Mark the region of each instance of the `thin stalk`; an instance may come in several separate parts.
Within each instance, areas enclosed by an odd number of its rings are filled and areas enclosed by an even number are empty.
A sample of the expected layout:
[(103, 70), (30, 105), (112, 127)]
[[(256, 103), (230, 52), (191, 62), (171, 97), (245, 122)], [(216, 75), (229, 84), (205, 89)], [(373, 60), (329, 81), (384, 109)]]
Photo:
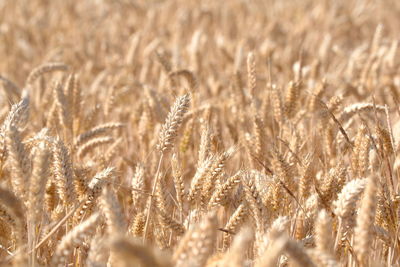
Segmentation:
[(339, 241), (341, 237), (342, 225), (342, 218), (339, 218), (339, 222), (337, 230), (337, 233), (335, 241), (334, 250), (337, 251), (337, 246), (338, 248)]
[(143, 243), (145, 242), (148, 230), (150, 217), (152, 205), (153, 205), (153, 200), (156, 190), (157, 185), (159, 180), (159, 175), (161, 167), (161, 165), (163, 160), (164, 154), (162, 151), (161, 154), (158, 165), (154, 181), (152, 189), (152, 192), (150, 196), (150, 201), (149, 206), (147, 212), (145, 225), (144, 230), (143, 239)]

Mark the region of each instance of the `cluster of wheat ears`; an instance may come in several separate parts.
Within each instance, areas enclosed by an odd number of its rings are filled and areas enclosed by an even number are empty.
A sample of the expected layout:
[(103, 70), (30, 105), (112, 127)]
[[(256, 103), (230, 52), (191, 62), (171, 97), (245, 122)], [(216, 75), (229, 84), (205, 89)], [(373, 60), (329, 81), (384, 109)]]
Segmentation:
[(94, 0), (81, 1), (59, 0), (0, 0), (0, 266), (223, 266), (227, 267), (248, 266), (398, 266), (400, 262), (399, 232), (400, 204), (399, 184), (400, 156), (400, 83), (398, 43), (400, 4), (397, 0), (279, 1), (210, 1), (170, 0), (166, 1)]

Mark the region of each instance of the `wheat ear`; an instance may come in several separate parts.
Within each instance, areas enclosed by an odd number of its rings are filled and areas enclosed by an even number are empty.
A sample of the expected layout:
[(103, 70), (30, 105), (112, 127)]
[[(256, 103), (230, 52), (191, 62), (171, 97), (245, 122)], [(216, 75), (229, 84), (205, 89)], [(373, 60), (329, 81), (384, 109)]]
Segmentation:
[(370, 249), (373, 242), (374, 232), (374, 225), (376, 208), (377, 196), (377, 178), (374, 176), (370, 176), (365, 189), (364, 196), (361, 203), (361, 207), (357, 217), (357, 224), (354, 231), (354, 247), (359, 263), (364, 266), (368, 266), (369, 260), (369, 253)]
[(58, 245), (54, 254), (52, 258), (52, 265), (61, 267), (65, 265), (64, 261), (68, 259), (69, 255), (73, 253), (75, 247), (82, 245), (86, 238), (90, 237), (94, 232), (99, 222), (99, 214), (95, 213), (86, 220), (72, 229), (72, 231), (65, 235), (61, 241)]
[(26, 79), (26, 84), (31, 85), (40, 77), (44, 74), (47, 73), (57, 71), (64, 71), (68, 70), (68, 66), (66, 64), (62, 63), (55, 62), (53, 63), (46, 63), (39, 66), (33, 69), (28, 76), (27, 81)]
[(207, 258), (212, 254), (213, 248), (214, 243), (216, 239), (216, 229), (217, 219), (215, 214), (208, 214), (192, 231), (188, 231), (185, 235), (181, 240), (177, 247), (173, 256), (173, 259), (177, 267), (182, 266), (193, 266), (197, 267), (203, 266), (207, 262)]

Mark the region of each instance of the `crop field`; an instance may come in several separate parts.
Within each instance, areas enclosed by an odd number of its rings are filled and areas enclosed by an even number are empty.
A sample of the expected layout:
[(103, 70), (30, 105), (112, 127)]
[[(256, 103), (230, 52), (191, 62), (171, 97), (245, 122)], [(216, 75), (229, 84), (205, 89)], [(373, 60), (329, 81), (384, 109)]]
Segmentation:
[(328, 266), (369, 267), (400, 266), (400, 65), (399, 58), (400, 0), (213, 0), (0, 0), (0, 266), (33, 267), (131, 267), (203, 267), (291, 267)]

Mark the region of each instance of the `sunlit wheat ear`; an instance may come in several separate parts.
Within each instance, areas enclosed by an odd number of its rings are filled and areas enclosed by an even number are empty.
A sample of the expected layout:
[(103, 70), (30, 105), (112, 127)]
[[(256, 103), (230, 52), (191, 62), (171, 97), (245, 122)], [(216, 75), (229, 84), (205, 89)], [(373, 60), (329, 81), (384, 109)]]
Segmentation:
[(64, 71), (68, 70), (68, 66), (67, 65), (63, 63), (59, 63), (55, 62), (56, 63), (46, 63), (37, 67), (32, 70), (28, 76), (27, 81), (26, 79), (26, 84), (31, 85), (40, 77), (44, 74), (56, 71)]
[(353, 104), (348, 106), (344, 108), (338, 119), (339, 121), (343, 122), (348, 120), (358, 113), (376, 112), (383, 113), (385, 112), (385, 107), (381, 105), (375, 105), (371, 103), (355, 103)]
[(298, 267), (303, 266), (316, 266), (310, 256), (301, 244), (291, 239), (285, 234), (280, 233), (272, 236), (270, 241), (271, 243), (269, 249), (265, 251), (263, 255), (257, 261), (255, 266), (259, 267), (264, 266), (276, 266), (277, 261), (279, 256), (284, 253), (288, 256), (291, 264)]
[(63, 137), (68, 138), (69, 133), (72, 129), (72, 119), (71, 106), (69, 102), (68, 103), (68, 98), (65, 94), (63, 88), (62, 82), (58, 82), (55, 84), (54, 93), (56, 101), (58, 115), (59, 121), (64, 128), (64, 131), (67, 135)]
[(61, 199), (65, 204), (72, 203), (76, 198), (76, 194), (74, 189), (73, 180), (74, 179), (73, 174), (73, 169), (71, 157), (70, 153), (64, 143), (60, 140), (55, 140), (53, 147), (53, 156), (54, 158), (53, 165), (55, 176), (55, 181), (57, 186), (57, 190)]
[(146, 179), (145, 172), (145, 168), (144, 164), (140, 163), (139, 162), (136, 166), (134, 175), (133, 175), (131, 183), (132, 189), (132, 207), (137, 210), (138, 210), (143, 203), (144, 198), (143, 194), (139, 191), (137, 190), (144, 190), (145, 183), (145, 177)]
[(109, 132), (115, 129), (119, 129), (123, 127), (125, 125), (124, 124), (117, 122), (108, 122), (110, 123), (101, 124), (79, 135), (75, 140), (75, 146), (77, 146), (78, 147), (94, 138), (99, 137), (103, 135), (105, 135)]
[(52, 262), (53, 266), (60, 266), (60, 267), (65, 265), (64, 261), (68, 259), (68, 257), (74, 252), (74, 248), (78, 247), (83, 244), (87, 238), (89, 238), (93, 235), (99, 221), (100, 217), (98, 213), (95, 213), (86, 220), (80, 224), (74, 227), (71, 232), (70, 232), (63, 237), (61, 241), (58, 245), (54, 254), (52, 258)]
[(248, 83), (248, 89), (251, 95), (253, 95), (256, 88), (256, 83), (257, 79), (256, 74), (256, 67), (255, 56), (253, 52), (251, 52), (248, 54), (247, 61), (247, 65)]
[(30, 101), (29, 97), (28, 92), (24, 90), (22, 93), (23, 95), (22, 99), (17, 103), (13, 105), (12, 106), (10, 111), (5, 119), (3, 127), (6, 127), (11, 124), (15, 126), (18, 129), (24, 128), (28, 122), (29, 117), (30, 113)]
[(80, 121), (82, 114), (81, 115), (82, 95), (81, 88), (80, 84), (79, 75), (75, 75), (72, 96), (72, 109), (73, 115), (72, 113), (73, 119), (73, 131), (74, 135), (78, 130), (80, 126)]
[(120, 266), (143, 266), (166, 267), (173, 267), (169, 256), (165, 252), (164, 254), (149, 246), (144, 244), (138, 239), (131, 239), (118, 235), (111, 238), (110, 242), (111, 252), (115, 253), (117, 262), (120, 263), (125, 263), (126, 265), (117, 265)]
[(193, 135), (194, 125), (194, 121), (193, 119), (189, 119), (186, 124), (182, 132), (182, 135), (181, 140), (179, 144), (179, 151), (183, 154), (185, 154), (189, 148), (189, 146), (192, 140), (191, 140)]
[(349, 182), (345, 185), (340, 193), (339, 193), (337, 201), (335, 203), (335, 214), (341, 218), (346, 219), (350, 214), (354, 208), (357, 200), (358, 200), (365, 187), (366, 181), (366, 179), (356, 179)]
[(156, 187), (155, 195), (154, 196), (156, 207), (165, 212), (166, 214), (168, 210), (167, 205), (167, 195), (165, 191), (165, 188), (167, 188), (165, 179), (165, 175), (162, 173), (160, 173), (158, 178), (159, 182)]
[(84, 168), (74, 167), (74, 185), (75, 191), (77, 196), (80, 200), (84, 198), (87, 192), (88, 188), (87, 189), (89, 180), (88, 182), (87, 180), (88, 172), (89, 172), (88, 168)]
[(284, 251), (285, 247), (287, 243), (287, 237), (284, 235), (280, 235), (270, 240), (271, 243), (270, 248), (267, 252), (266, 250), (263, 255), (261, 255), (255, 264), (255, 267), (273, 267), (277, 266), (277, 263), (279, 258), (282, 254)]
[(294, 266), (303, 267), (316, 267), (315, 263), (313, 261), (304, 248), (298, 242), (289, 239), (286, 244), (285, 246), (285, 250), (286, 252), (289, 256), (294, 265)]
[(322, 252), (316, 249), (308, 249), (307, 252), (308, 254), (318, 267), (319, 266), (334, 267), (339, 266), (339, 264), (337, 260), (332, 255), (328, 253)]
[(265, 147), (265, 140), (267, 140), (265, 132), (265, 126), (264, 122), (259, 116), (255, 116), (254, 123), (254, 127), (255, 147), (255, 154), (260, 161), (262, 162), (264, 161)]
[(45, 200), (44, 198), (45, 203), (45, 207), (48, 212), (51, 212), (55, 207), (59, 199), (58, 195), (57, 194), (57, 190), (55, 182), (48, 180), (46, 184), (45, 191)]
[(26, 194), (31, 167), (28, 149), (22, 139), (20, 127), (23, 127), (27, 122), (29, 114), (29, 98), (24, 98), (17, 104), (13, 105), (10, 112), (6, 118), (3, 125), (4, 137), (9, 162), (12, 170), (11, 175), (12, 177), (11, 182), (14, 191), (19, 198), (23, 199), (28, 196)]
[(190, 203), (194, 203), (197, 199), (200, 194), (201, 194), (202, 188), (204, 184), (206, 176), (208, 172), (211, 168), (214, 161), (214, 157), (209, 157), (199, 166), (198, 167), (194, 176), (192, 179), (190, 188), (188, 193), (187, 198)]
[(367, 134), (367, 129), (365, 125), (363, 125), (360, 127), (354, 142), (354, 148), (352, 156), (352, 166), (354, 174), (358, 177), (364, 177), (366, 173), (368, 167), (369, 161), (370, 138)]
[(25, 226), (26, 224), (25, 209), (21, 200), (16, 197), (13, 193), (6, 189), (0, 186), (0, 212), (1, 218), (11, 223), (12, 230), (15, 237), (15, 243), (17, 247), (21, 253), (17, 253), (14, 259), (15, 264), (18, 266), (18, 264), (26, 264), (25, 261), (26, 255), (24, 251), (24, 246), (26, 243), (26, 230)]
[(206, 160), (210, 153), (210, 145), (211, 147), (210, 140), (210, 131), (209, 127), (208, 122), (205, 122), (205, 125), (202, 126), (201, 136), (200, 140), (199, 149), (198, 161), (197, 165), (200, 166)]
[(244, 227), (235, 237), (232, 244), (230, 251), (226, 253), (221, 266), (228, 267), (232, 266), (233, 267), (237, 267), (242, 266), (245, 264), (246, 260), (246, 254), (248, 247), (253, 240), (254, 236), (252, 229), (249, 227)]
[(308, 107), (309, 111), (314, 113), (317, 110), (318, 106), (318, 99), (320, 99), (327, 85), (326, 79), (324, 79), (315, 87), (311, 97), (309, 101)]
[(122, 208), (116, 196), (116, 192), (111, 189), (110, 186), (105, 186), (102, 191), (102, 195), (100, 198), (100, 205), (99, 205), (104, 216), (107, 224), (108, 230), (110, 234), (125, 233), (127, 227), (123, 213)]
[(369, 262), (369, 253), (371, 250), (371, 244), (373, 243), (374, 235), (374, 225), (376, 208), (377, 192), (377, 177), (374, 176), (370, 176), (367, 181), (367, 183), (362, 201), (360, 210), (357, 217), (357, 225), (355, 229), (354, 244), (354, 248), (357, 255), (357, 258), (360, 263), (365, 266), (368, 266)]
[(109, 136), (104, 136), (106, 137), (100, 137), (94, 138), (85, 143), (78, 148), (77, 153), (78, 158), (82, 159), (83, 158), (97, 147), (113, 143), (115, 139)]
[(318, 215), (315, 228), (316, 236), (316, 246), (318, 250), (324, 253), (331, 254), (333, 255), (333, 251), (334, 251), (333, 247), (334, 245), (332, 235), (332, 223), (331, 219), (328, 214), (325, 210), (322, 210)]
[(280, 92), (279, 92), (277, 87), (274, 85), (273, 84), (271, 91), (271, 99), (273, 112), (274, 118), (277, 123), (281, 123), (282, 119), (283, 121), (283, 117), (284, 111), (282, 101)]
[(107, 259), (109, 256), (109, 250), (107, 246), (107, 243), (106, 238), (101, 236), (101, 234), (96, 234), (91, 240), (89, 249), (86, 261), (86, 265), (89, 266), (96, 267), (96, 266), (100, 267), (104, 267), (106, 265)]
[(133, 236), (136, 237), (142, 237), (143, 235), (143, 234), (145, 223), (146, 218), (144, 213), (143, 212), (139, 212), (141, 213), (136, 214), (130, 227), (130, 230)]
[(151, 214), (151, 210), (153, 206), (153, 197), (155, 194), (159, 181), (160, 174), (164, 153), (173, 147), (173, 144), (178, 131), (182, 123), (183, 116), (187, 111), (189, 107), (190, 99), (190, 94), (185, 94), (184, 96), (178, 97), (170, 112), (167, 117), (166, 121), (162, 127), (161, 132), (159, 136), (159, 141), (157, 147), (161, 154), (152, 187), (152, 190), (149, 203), (147, 210), (146, 222), (144, 232), (144, 240), (146, 237), (148, 232)]
[(242, 183), (244, 188), (245, 198), (251, 214), (259, 236), (262, 236), (264, 233), (264, 220), (267, 219), (262, 216), (262, 203), (261, 198), (255, 184), (254, 178), (250, 173), (246, 173), (244, 177), (243, 176), (243, 181)]
[(385, 154), (390, 155), (393, 153), (394, 149), (391, 138), (390, 133), (388, 130), (380, 126), (376, 126), (375, 129), (377, 136), (378, 137)]
[(315, 161), (313, 157), (311, 156), (307, 156), (309, 157), (306, 157), (304, 166), (301, 169), (301, 175), (298, 187), (299, 194), (300, 198), (304, 199), (304, 200), (308, 198), (310, 194), (311, 187), (315, 178), (316, 169), (315, 166)]
[(209, 204), (208, 203), (209, 208), (214, 207), (218, 205), (224, 204), (225, 201), (227, 197), (230, 192), (235, 186), (241, 182), (241, 178), (244, 172), (240, 171), (234, 175), (230, 177), (220, 186), (215, 190), (210, 199)]
[(47, 180), (49, 179), (50, 163), (51, 150), (42, 142), (35, 149), (35, 153), (33, 161), (33, 168), (29, 184), (29, 192), (28, 201), (29, 205), (30, 219), (33, 224), (38, 224), (41, 220), (44, 204), (45, 191)]
[(366, 179), (356, 179), (347, 183), (339, 194), (337, 199), (334, 203), (335, 208), (334, 213), (339, 217), (339, 222), (337, 234), (335, 244), (336, 249), (338, 245), (343, 233), (342, 232), (344, 227), (345, 227), (348, 220), (352, 215), (354, 211), (357, 201), (364, 190), (366, 182)]
[(212, 192), (215, 187), (216, 183), (219, 178), (225, 167), (226, 162), (233, 156), (237, 149), (236, 147), (232, 147), (228, 149), (228, 150), (221, 154), (217, 156), (217, 157), (211, 166), (208, 173), (207, 172), (206, 178), (203, 185), (201, 195), (201, 199), (200, 199), (202, 208), (205, 208), (209, 202), (212, 194)]
[(182, 122), (183, 116), (188, 110), (190, 102), (190, 94), (185, 94), (185, 95), (178, 97), (173, 106), (170, 112), (167, 117), (166, 121), (162, 127), (159, 137), (159, 141), (157, 147), (162, 153), (167, 151), (172, 148), (176, 136)]
[(300, 87), (300, 83), (296, 82), (297, 83), (291, 82), (290, 82), (287, 89), (286, 93), (285, 102), (285, 112), (287, 117), (289, 118), (293, 118), (295, 114), (298, 103), (298, 100), (300, 92), (299, 93)]
[(178, 235), (183, 235), (186, 230), (183, 225), (174, 219), (168, 214), (164, 211), (156, 207), (156, 211), (159, 217), (160, 223), (164, 228), (167, 228), (172, 230)]
[(177, 267), (178, 266), (204, 266), (208, 258), (213, 252), (214, 243), (216, 239), (217, 224), (217, 220), (216, 215), (214, 213), (206, 215), (200, 223), (194, 226), (193, 230), (188, 231), (185, 235), (180, 241), (177, 247), (173, 256), (173, 259)]
[(290, 223), (290, 221), (288, 217), (286, 216), (280, 216), (274, 220), (271, 224), (267, 231), (266, 236), (269, 239), (267, 240), (272, 240), (280, 236), (281, 234), (286, 233), (286, 234), (289, 233)]
[(240, 226), (244, 223), (246, 219), (246, 215), (250, 214), (249, 213), (249, 209), (247, 203), (243, 202), (239, 206), (233, 213), (228, 220), (224, 228), (227, 232), (223, 232), (223, 249), (225, 250), (229, 247), (230, 243), (230, 238), (232, 233), (236, 233)]
[(181, 212), (182, 212), (184, 201), (186, 195), (185, 190), (185, 186), (182, 173), (182, 167), (179, 163), (176, 152), (172, 155), (171, 162), (172, 172), (175, 190), (176, 192), (176, 197), (179, 208)]
[(193, 94), (195, 90), (197, 87), (197, 82), (196, 78), (192, 72), (188, 70), (184, 69), (182, 70), (180, 70), (171, 72), (168, 74), (170, 79), (174, 77), (182, 76), (183, 77), (186, 79), (189, 85), (189, 91)]
[(107, 168), (102, 171), (97, 173), (91, 180), (88, 185), (88, 190), (85, 202), (77, 211), (75, 216), (75, 220), (78, 224), (82, 218), (90, 214), (91, 213), (97, 199), (100, 195), (105, 184), (114, 177), (115, 173), (115, 168)]

